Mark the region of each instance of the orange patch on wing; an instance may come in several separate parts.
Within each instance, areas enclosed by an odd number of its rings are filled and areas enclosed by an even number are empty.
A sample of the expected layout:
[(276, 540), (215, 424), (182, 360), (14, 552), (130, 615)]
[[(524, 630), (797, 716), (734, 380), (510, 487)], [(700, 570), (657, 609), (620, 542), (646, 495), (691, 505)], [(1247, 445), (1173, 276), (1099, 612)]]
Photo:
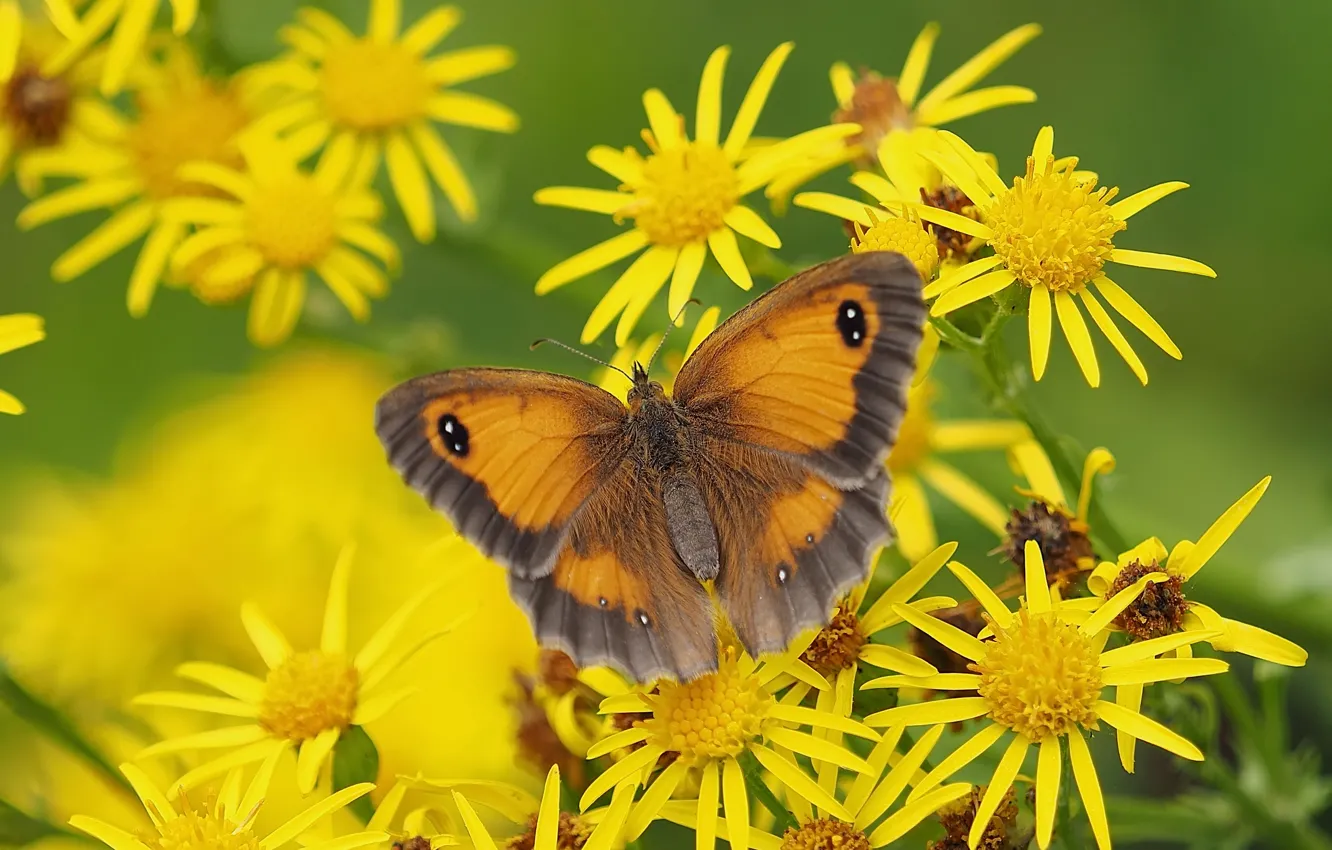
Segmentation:
[(569, 546), (557, 562), (553, 575), (555, 585), (570, 594), (581, 604), (594, 608), (617, 608), (622, 610), (626, 619), (631, 619), (635, 612), (649, 610), (647, 588), (641, 580), (628, 572), (611, 551), (607, 550), (586, 557), (580, 556)]
[[(581, 503), (591, 485), (586, 474), (598, 460), (589, 452), (588, 422), (562, 398), (533, 394), (525, 397), (477, 392), (460, 392), (436, 398), (425, 406), (421, 415), (433, 452), (483, 486), (497, 511), (515, 526), (524, 530), (537, 530), (562, 522)], [(451, 414), (466, 431), (466, 452), (451, 452), (445, 435), (440, 434), (440, 419)]]
[[(761, 550), (755, 561), (762, 564), (782, 565), (793, 571), (797, 569), (796, 554), (817, 544), (831, 527), (833, 520), (843, 501), (843, 493), (816, 476), (808, 475), (802, 489), (778, 497), (767, 510), (767, 521), (760, 539)], [(776, 583), (776, 575), (768, 577), (770, 582)]]
[[(844, 438), (856, 411), (856, 393), (853, 380), (869, 358), (881, 321), (869, 289), (861, 283), (847, 283), (817, 293), (806, 305), (776, 312), (732, 342), (718, 367), (722, 385), (743, 388), (742, 400), (729, 415), (742, 433), (746, 425), (764, 429), (768, 436), (759, 442), (772, 445), (774, 431), (789, 443), (787, 450), (829, 449)], [(845, 344), (836, 324), (838, 307), (845, 301), (854, 301), (864, 313), (866, 328), (864, 344), (854, 347)]]

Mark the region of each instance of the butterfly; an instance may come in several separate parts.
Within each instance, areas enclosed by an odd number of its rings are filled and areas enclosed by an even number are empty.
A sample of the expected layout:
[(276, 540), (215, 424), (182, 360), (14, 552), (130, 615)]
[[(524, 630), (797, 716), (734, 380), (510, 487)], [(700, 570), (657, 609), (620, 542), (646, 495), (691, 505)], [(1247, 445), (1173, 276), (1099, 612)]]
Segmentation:
[(418, 377), (389, 390), (377, 403), (375, 428), (393, 467), (483, 553), (506, 568), (511, 596), (528, 615), (540, 644), (567, 652), (579, 666), (609, 665), (638, 683), (665, 677), (685, 681), (716, 670), (718, 661), (714, 607), (704, 582), (709, 582), (737, 637), (752, 655), (783, 651), (802, 629), (827, 624), (835, 601), (866, 577), (870, 561), (892, 536), (885, 510), (890, 486), (883, 462), (902, 420), (926, 314), (920, 277), (911, 263), (897, 253), (873, 252), (840, 258), (808, 269), (779, 284), (725, 321), (699, 345), (677, 374), (672, 397), (635, 362), (626, 404), (608, 392), (576, 378), (520, 369), (464, 368)]

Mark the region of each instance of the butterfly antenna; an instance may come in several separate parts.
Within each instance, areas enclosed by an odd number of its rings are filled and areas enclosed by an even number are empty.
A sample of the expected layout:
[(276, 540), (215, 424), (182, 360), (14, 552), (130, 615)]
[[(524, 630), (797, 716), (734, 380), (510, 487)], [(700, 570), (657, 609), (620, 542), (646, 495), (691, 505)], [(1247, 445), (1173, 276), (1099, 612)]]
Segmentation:
[(698, 299), (690, 299), (683, 305), (674, 317), (663, 334), (646, 366), (646, 371), (650, 372), (651, 367), (673, 328), (680, 319), (691, 304), (702, 304)]
[(633, 380), (632, 376), (619, 367), (609, 362), (600, 359), (586, 352), (554, 339), (550, 338), (541, 338), (534, 341), (530, 346), (530, 350), (536, 350), (540, 345), (548, 343), (554, 344), (566, 350), (620, 373), (630, 380)]

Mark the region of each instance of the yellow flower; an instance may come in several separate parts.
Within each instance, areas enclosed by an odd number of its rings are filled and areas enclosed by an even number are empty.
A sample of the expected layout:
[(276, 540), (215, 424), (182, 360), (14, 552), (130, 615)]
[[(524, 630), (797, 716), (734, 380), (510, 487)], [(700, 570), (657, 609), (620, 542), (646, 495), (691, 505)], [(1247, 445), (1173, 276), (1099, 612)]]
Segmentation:
[[(858, 123), (862, 131), (840, 144), (827, 144), (815, 152), (801, 168), (795, 169), (769, 186), (766, 194), (779, 203), (797, 187), (836, 166), (855, 161), (863, 168), (872, 165), (876, 157), (885, 169), (892, 165), (926, 171), (934, 171), (911, 147), (932, 136), (931, 129), (971, 115), (999, 107), (1036, 101), (1035, 92), (1021, 86), (999, 86), (970, 90), (977, 83), (1042, 32), (1037, 24), (1022, 25), (1000, 37), (959, 67), (925, 95), (919, 96), (939, 30), (938, 23), (930, 23), (920, 32), (909, 51), (899, 78), (885, 78), (870, 70), (856, 76), (845, 62), (837, 62), (830, 70), (830, 79), (838, 107), (833, 120)], [(885, 142), (901, 156), (885, 156)]]
[(397, 247), (375, 224), (382, 215), (382, 202), (367, 185), (368, 176), (347, 145), (329, 145), (311, 173), (297, 167), (303, 152), (261, 135), (247, 135), (241, 146), (246, 168), (243, 173), (213, 162), (190, 163), (181, 170), (182, 176), (220, 191), (226, 198), (177, 198), (168, 204), (163, 217), (175, 227), (194, 224), (199, 230), (175, 247), (169, 259), (178, 271), (196, 268), (202, 282), (210, 287), (254, 288), (248, 319), (248, 336), (256, 345), (273, 346), (289, 338), (302, 312), (310, 272), (317, 274), (359, 323), (369, 320), (369, 298), (385, 296), (388, 286), (387, 275), (360, 252), (367, 252), (393, 271), (400, 263)]
[[(610, 361), (610, 368), (601, 369), (596, 378), (597, 385), (627, 402), (627, 394), (632, 386), (632, 380), (624, 373), (629, 373), (635, 363), (641, 363), (649, 370), (663, 340), (663, 333), (654, 333), (640, 342), (628, 341), (617, 349)], [(673, 391), (673, 383), (682, 364), (693, 352), (717, 327), (720, 316), (720, 307), (711, 307), (704, 311), (699, 317), (682, 354), (676, 356), (673, 351), (666, 358), (667, 374), (661, 382), (668, 395)]]
[(781, 247), (780, 239), (761, 217), (739, 200), (775, 178), (795, 156), (829, 138), (839, 139), (856, 130), (856, 125), (837, 125), (816, 129), (755, 152), (748, 148), (753, 130), (777, 76), (793, 45), (786, 42), (772, 52), (759, 69), (724, 140), (720, 136), (722, 79), (730, 48), (722, 46), (713, 52), (705, 65), (699, 89), (694, 139), (687, 136), (683, 119), (659, 89), (649, 89), (642, 98), (651, 129), (642, 133), (650, 152), (646, 159), (632, 148), (595, 147), (588, 152), (588, 161), (621, 182), (618, 191), (570, 187), (548, 187), (535, 193), (537, 203), (606, 214), (620, 221), (631, 218), (634, 228), (561, 262), (542, 275), (535, 286), (541, 295), (643, 250), (597, 305), (582, 332), (583, 343), (594, 341), (618, 314), (616, 345), (625, 346), (639, 319), (669, 278), (668, 312), (672, 319), (689, 300), (709, 250), (728, 277), (745, 291), (752, 287), (752, 279), (735, 237), (736, 232), (771, 248)]
[[(918, 781), (908, 801), (924, 795), (991, 748), (1007, 732), (1014, 733), (991, 778), (973, 824), (970, 841), (973, 848), (1020, 770), (1031, 746), (1039, 747), (1035, 778), (1036, 839), (1042, 850), (1050, 844), (1061, 780), (1061, 739), (1065, 739), (1075, 781), (1100, 849), (1111, 847), (1103, 798), (1084, 734), (1103, 721), (1190, 760), (1203, 759), (1197, 747), (1166, 727), (1134, 710), (1100, 698), (1105, 687), (1213, 674), (1227, 671), (1228, 665), (1216, 659), (1157, 659), (1154, 645), (1140, 644), (1103, 651), (1108, 625), (1151, 584), (1166, 578), (1160, 571), (1146, 574), (1091, 611), (1070, 607), (1049, 593), (1040, 548), (1030, 540), (1025, 551), (1025, 600), (1015, 613), (972, 571), (955, 561), (948, 565), (990, 616), (989, 636), (979, 639), (945, 622), (901, 604), (893, 609), (918, 629), (973, 662), (974, 673), (951, 673), (925, 677), (891, 676), (866, 682), (865, 688), (927, 688), (939, 691), (974, 691), (976, 695), (898, 706), (868, 716), (865, 722), (876, 727), (930, 726), (934, 729), (984, 716), (989, 722)], [(1171, 639), (1176, 647), (1201, 638), (1188, 635)]]
[[(35, 343), (45, 339), (44, 323), (41, 317), (31, 314), (12, 314), (0, 316), (0, 355)], [(0, 413), (16, 415), (25, 412), (25, 406), (14, 396), (0, 389)]]
[(1001, 537), (1008, 517), (1003, 506), (976, 483), (937, 455), (980, 450), (1005, 450), (1030, 439), (1030, 431), (1022, 422), (1007, 420), (965, 420), (937, 421), (930, 410), (937, 388), (927, 377), (910, 389), (906, 414), (899, 428), (897, 441), (886, 461), (893, 485), (889, 511), (897, 532), (899, 550), (910, 561), (918, 561), (939, 545), (925, 484)]
[[(0, 542), (0, 651), (13, 675), (45, 698), (97, 718), (123, 717), (125, 704), (138, 692), (176, 687), (172, 669), (199, 656), (245, 668), (254, 652), (236, 611), (251, 599), (296, 639), (317, 646), (322, 611), (309, 600), (324, 593), (333, 561), (346, 541), (355, 539), (361, 564), (386, 566), (360, 588), (351, 616), (353, 635), (368, 635), (418, 589), (444, 577), (451, 590), (430, 599), (402, 637), (410, 645), (471, 608), (485, 611), (420, 651), (386, 687), (416, 683), (421, 692), (368, 730), (380, 751), (382, 776), (417, 773), (519, 780), (513, 724), (506, 702), (515, 668), (529, 667), (537, 649), (522, 612), (509, 600), (504, 571), (452, 537), (446, 523), (407, 488), (384, 462), (383, 450), (364, 417), (395, 376), (383, 362), (356, 350), (319, 348), (282, 356), (245, 378), (191, 382), (172, 394), (200, 400), (161, 419), (145, 421), (115, 452), (116, 461), (104, 480), (42, 475), (23, 482), (24, 500), (6, 515)], [(205, 715), (165, 709), (136, 712), (172, 735), (204, 728)]]
[[(1102, 562), (1091, 574), (1087, 586), (1097, 597), (1080, 603), (1089, 607), (1147, 571), (1162, 571), (1168, 578), (1148, 590), (1113, 621), (1113, 625), (1127, 632), (1137, 642), (1132, 646), (1159, 645), (1186, 659), (1191, 642), (1203, 640), (1222, 652), (1235, 652), (1281, 665), (1299, 667), (1307, 663), (1308, 651), (1286, 639), (1257, 627), (1223, 617), (1211, 607), (1185, 597), (1186, 585), (1220, 549), (1261, 499), (1272, 479), (1264, 478), (1224, 512), (1195, 543), (1183, 539), (1168, 554), (1160, 539), (1150, 538), (1119, 556), (1116, 563)], [(1142, 684), (1126, 683), (1118, 688), (1117, 702), (1135, 710), (1141, 705)], [(1134, 762), (1134, 738), (1130, 730), (1122, 730), (1118, 736), (1121, 762), (1132, 773)], [(1193, 638), (1181, 646), (1180, 640)]]
[(0, 4), (0, 71), (8, 65), (8, 71), (0, 75), (0, 175), (5, 175), (16, 158), (20, 166), (17, 174), (21, 191), (30, 196), (40, 191), (40, 182), (23, 168), (25, 157), (36, 151), (56, 147), (67, 141), (98, 137), (106, 125), (102, 115), (107, 108), (96, 96), (96, 84), (102, 57), (96, 54), (81, 58), (68, 55), (63, 49), (69, 42), (48, 20), (21, 17), (13, 0), (3, 0)]
[[(292, 842), (321, 820), (345, 808), (348, 804), (373, 790), (374, 784), (368, 782), (350, 786), (320, 800), (266, 834), (259, 834), (255, 822), (265, 802), (278, 753), (274, 753), (261, 767), (242, 795), (239, 770), (232, 770), (218, 793), (198, 807), (183, 795), (175, 802), (142, 771), (132, 764), (121, 765), (121, 769), (139, 797), (153, 825), (152, 833), (137, 836), (96, 818), (78, 815), (70, 819), (70, 825), (116, 850), (275, 850)], [(302, 846), (304, 850), (354, 850), (376, 844), (389, 838), (384, 831), (368, 830)]]
[[(611, 789), (615, 790), (605, 819), (624, 823), (626, 841), (636, 840), (650, 822), (660, 817), (662, 807), (687, 777), (696, 776), (699, 788), (697, 810), (705, 819), (722, 805), (733, 845), (745, 850), (749, 824), (748, 801), (741, 758), (749, 754), (799, 798), (849, 819), (849, 812), (800, 768), (790, 753), (805, 754), (817, 763), (827, 761), (860, 773), (871, 772), (870, 764), (842, 746), (795, 729), (791, 725), (835, 730), (878, 741), (878, 736), (858, 721), (829, 712), (777, 701), (774, 684), (788, 669), (780, 658), (758, 663), (729, 644), (721, 650), (718, 671), (686, 683), (660, 682), (655, 693), (632, 692), (607, 698), (601, 705), (601, 713), (636, 713), (649, 715), (629, 728), (609, 734), (588, 750), (589, 759), (637, 744), (642, 744), (593, 780), (580, 799), (583, 810)], [(647, 777), (664, 754), (671, 762), (653, 779)], [(636, 803), (632, 796), (641, 782), (647, 789)]]
[(107, 220), (55, 260), (51, 276), (60, 283), (77, 277), (147, 235), (128, 284), (127, 302), (131, 316), (145, 315), (171, 255), (186, 236), (187, 226), (162, 214), (171, 199), (209, 193), (210, 188), (182, 175), (181, 167), (198, 160), (222, 167), (241, 163), (235, 138), (250, 116), (233, 89), (201, 75), (196, 57), (182, 44), (174, 43), (160, 62), (148, 67), (132, 120), (104, 103), (86, 111), (94, 134), (28, 157), (20, 165), (20, 179), (38, 181), (47, 176), (75, 177), (78, 182), (28, 204), (18, 215), (18, 226), (24, 230), (87, 211), (105, 208), (114, 211)]
[[(75, 56), (85, 51), (114, 26), (115, 30), (109, 43), (100, 82), (101, 93), (108, 98), (119, 93), (124, 87), (132, 67), (144, 48), (162, 0), (95, 0), (77, 24), (72, 21), (73, 15), (67, 0), (46, 0), (54, 18), (69, 32), (71, 41), (66, 53)], [(199, 0), (168, 0), (173, 12), (172, 31), (177, 36), (183, 36), (193, 27), (198, 12)]]
[(818, 814), (804, 810), (796, 815), (800, 826), (787, 829), (781, 838), (751, 827), (746, 835), (737, 833), (741, 825), (718, 817), (708, 812), (694, 801), (670, 801), (663, 806), (662, 818), (697, 830), (699, 847), (711, 848), (717, 834), (727, 836), (736, 850), (868, 850), (893, 843), (944, 806), (970, 794), (971, 786), (966, 783), (953, 783), (914, 797), (888, 816), (884, 817), (912, 781), (920, 779), (920, 769), (940, 738), (942, 727), (930, 730), (899, 757), (896, 750), (905, 730), (900, 726), (889, 730), (874, 746), (866, 759), (872, 770), (857, 775), (849, 787), (826, 783), (830, 795), (839, 787), (846, 788), (838, 810)]
[(1076, 158), (1056, 161), (1053, 154), (1054, 131), (1048, 125), (1038, 133), (1023, 176), (1014, 178), (1011, 188), (963, 139), (940, 130), (941, 146), (921, 151), (978, 206), (979, 221), (922, 203), (914, 207), (922, 218), (983, 240), (995, 253), (962, 266), (926, 287), (926, 298), (938, 296), (930, 314), (940, 316), (1018, 284), (1029, 289), (1028, 325), (1033, 377), (1042, 379), (1049, 354), (1053, 310), (1089, 385), (1098, 387), (1101, 377), (1090, 334), (1074, 297), (1079, 297), (1094, 321), (1144, 385), (1148, 382), (1145, 367), (1092, 290), (1094, 286), (1111, 307), (1176, 360), (1183, 356), (1158, 323), (1103, 271), (1107, 262), (1215, 277), (1213, 269), (1192, 259), (1114, 247), (1114, 236), (1126, 228), (1129, 217), (1188, 184), (1178, 182), (1163, 183), (1111, 204), (1118, 189), (1101, 187), (1075, 171)]
[[(464, 827), (476, 850), (496, 850), (500, 847), (526, 847), (535, 850), (555, 850), (559, 848), (578, 848), (582, 850), (611, 850), (623, 822), (621, 818), (609, 819), (609, 810), (602, 809), (582, 815), (560, 811), (561, 786), (558, 766), (550, 767), (539, 802), (518, 789), (498, 783), (435, 781), (418, 779), (411, 782), (415, 787), (449, 792), (462, 818)], [(527, 832), (498, 843), (472, 806), (470, 798), (499, 812), (513, 822), (525, 825)]]
[(178, 675), (218, 690), (224, 697), (172, 691), (146, 693), (133, 700), (138, 705), (182, 708), (230, 717), (248, 718), (252, 722), (162, 741), (142, 751), (141, 758), (187, 751), (222, 748), (233, 750), (192, 770), (178, 780), (180, 788), (190, 789), (236, 766), (264, 759), (276, 750), (298, 747), (297, 782), (302, 794), (311, 792), (341, 735), (350, 727), (374, 722), (415, 691), (414, 687), (385, 690), (380, 687), (387, 677), (423, 645), (396, 648), (394, 644), (411, 617), (438, 587), (426, 587), (390, 616), (354, 656), (347, 652), (347, 614), (352, 548), (343, 551), (333, 571), (318, 649), (296, 651), (282, 632), (251, 602), (242, 606), (240, 619), (268, 670), (263, 680), (236, 669), (208, 662), (189, 662), (177, 668)]
[(338, 20), (321, 9), (305, 7), (298, 12), (299, 23), (284, 27), (280, 34), (296, 54), (246, 71), (256, 88), (282, 95), (275, 110), (258, 122), (267, 131), (305, 135), (316, 148), (328, 142), (356, 162), (368, 178), (375, 176), (384, 157), (393, 190), (416, 239), (426, 243), (437, 233), (432, 184), (439, 186), (462, 221), (473, 221), (477, 215), (477, 199), (452, 150), (434, 127), (435, 122), (513, 133), (520, 123), (513, 110), (489, 99), (451, 87), (512, 68), (516, 58), (510, 47), (481, 46), (428, 56), (461, 21), (463, 13), (455, 6), (437, 6), (400, 34), (401, 0), (371, 0), (367, 35), (356, 37)]
[(1025, 543), (1034, 539), (1042, 552), (1048, 580), (1054, 590), (1062, 590), (1080, 573), (1091, 570), (1096, 564), (1090, 537), (1092, 532), (1088, 519), (1095, 476), (1112, 472), (1116, 461), (1106, 448), (1095, 448), (1086, 457), (1075, 511), (1071, 509), (1049, 458), (1039, 443), (1032, 439), (1010, 449), (1012, 459), (1027, 481), (1028, 487), (1018, 491), (1032, 499), (1023, 510), (1013, 509), (1005, 529), (1005, 539), (1001, 549), (1020, 572), (1024, 567)]

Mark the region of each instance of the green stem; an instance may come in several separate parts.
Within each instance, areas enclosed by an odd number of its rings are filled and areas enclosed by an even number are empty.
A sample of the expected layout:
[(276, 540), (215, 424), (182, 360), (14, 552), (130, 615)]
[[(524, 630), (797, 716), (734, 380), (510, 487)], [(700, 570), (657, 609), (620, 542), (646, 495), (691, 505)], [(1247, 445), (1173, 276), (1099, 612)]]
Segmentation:
[(777, 798), (763, 780), (760, 766), (752, 753), (746, 752), (739, 758), (746, 784), (749, 790), (773, 815), (775, 819), (774, 827), (779, 835), (784, 833), (787, 828), (798, 829), (799, 824), (790, 812)]
[(1073, 786), (1075, 781), (1072, 772), (1071, 759), (1069, 747), (1065, 744), (1061, 749), (1061, 781), (1059, 787), (1059, 822), (1062, 826), (1061, 844), (1071, 849), (1089, 846), (1085, 841), (1081, 820), (1075, 816)]

